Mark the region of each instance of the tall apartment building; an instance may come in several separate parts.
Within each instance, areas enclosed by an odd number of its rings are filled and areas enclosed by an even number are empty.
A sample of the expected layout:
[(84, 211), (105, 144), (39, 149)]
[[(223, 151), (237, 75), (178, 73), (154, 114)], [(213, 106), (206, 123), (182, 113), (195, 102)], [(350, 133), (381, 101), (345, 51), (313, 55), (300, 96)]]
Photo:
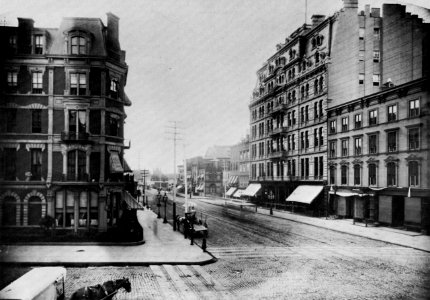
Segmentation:
[(127, 79), (128, 66), (125, 61), (125, 53), (119, 45), (119, 18), (108, 12), (106, 27), (99, 18), (63, 18), (59, 28), (36, 28), (32, 19), (18, 18), (18, 27), (6, 26), (0, 28), (0, 38), (2, 46), (2, 55), (0, 59), (0, 98), (1, 123), (0, 158), (0, 226), (16, 227), (37, 226), (42, 216), (49, 215), (55, 218), (58, 229), (105, 231), (114, 225), (121, 214), (124, 185), (124, 152), (129, 146), (124, 144), (124, 120), (126, 116), (124, 107), (132, 104), (123, 90)]
[(305, 24), (292, 33), (283, 44), (278, 44), (276, 53), (266, 61), (264, 65), (257, 73), (258, 83), (249, 106), (251, 114), (251, 139), (250, 143), (251, 171), (250, 182), (255, 186), (254, 191), (261, 201), (266, 201), (269, 194), (274, 195), (274, 201), (284, 203), (286, 199), (297, 187), (302, 186), (299, 190), (305, 194), (294, 202), (311, 204), (315, 197), (307, 196), (311, 194), (320, 195), (313, 210), (318, 211), (324, 196), (321, 192), (326, 180), (326, 167), (327, 160), (326, 149), (327, 67), (331, 46), (333, 19), (320, 15), (313, 15), (311, 25)]
[(407, 6), (388, 4), (383, 4), (381, 17), (380, 10), (366, 6), (364, 11), (358, 12), (357, 1), (345, 1), (345, 8), (334, 16), (336, 19), (333, 38), (333, 49), (329, 66), (328, 151), (329, 185), (331, 184), (329, 213), (358, 220), (371, 221), (395, 226), (428, 230), (430, 225), (429, 141), (429, 76), (430, 25), (417, 16), (407, 12)]

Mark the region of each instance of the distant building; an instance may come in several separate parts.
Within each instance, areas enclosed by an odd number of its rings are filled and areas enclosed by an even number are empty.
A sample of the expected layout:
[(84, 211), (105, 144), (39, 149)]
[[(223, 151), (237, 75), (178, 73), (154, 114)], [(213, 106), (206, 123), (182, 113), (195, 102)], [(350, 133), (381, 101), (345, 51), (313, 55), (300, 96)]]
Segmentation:
[(132, 105), (124, 91), (127, 78), (128, 67), (125, 61), (125, 53), (119, 45), (119, 18), (108, 12), (106, 27), (99, 18), (63, 18), (59, 28), (36, 28), (32, 19), (18, 18), (18, 27), (0, 27), (0, 38), (3, 53), (0, 59), (0, 106), (1, 116), (0, 133), (0, 224), (4, 227), (25, 227), (38, 226), (40, 219), (46, 215), (54, 217), (60, 229), (105, 231), (114, 226), (121, 214), (126, 182), (123, 175), (125, 171), (124, 150), (129, 148), (129, 143), (125, 143), (124, 134), (125, 106)]
[(234, 187), (243, 189), (247, 187), (249, 182), (249, 173), (250, 169), (249, 154), (249, 135), (237, 144), (231, 147), (230, 158), (230, 165), (231, 167), (229, 171), (226, 171), (227, 188)]

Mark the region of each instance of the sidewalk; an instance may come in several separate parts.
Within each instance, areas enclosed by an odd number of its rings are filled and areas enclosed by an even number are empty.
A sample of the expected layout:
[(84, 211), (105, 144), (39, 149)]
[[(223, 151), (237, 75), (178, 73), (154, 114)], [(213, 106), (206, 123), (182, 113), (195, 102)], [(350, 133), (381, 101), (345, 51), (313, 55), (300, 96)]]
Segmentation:
[[(281, 218), (296, 222), (307, 224), (349, 234), (402, 246), (424, 251), (430, 252), (430, 236), (419, 233), (407, 231), (386, 227), (366, 227), (360, 223), (352, 224), (352, 220), (336, 219), (329, 219), (313, 217), (310, 217), (292, 213), (287, 211), (273, 210), (273, 217)], [(224, 205), (224, 198), (195, 197), (201, 200), (216, 205)], [(270, 215), (269, 209), (258, 207), (257, 213), (266, 215)]]
[(131, 246), (75, 245), (0, 245), (0, 264), (29, 265), (41, 265), (48, 266), (52, 265), (73, 266), (96, 266), (155, 265), (160, 264), (185, 265), (196, 264), (201, 265), (213, 262), (216, 259), (196, 245), (190, 245), (190, 239), (184, 239), (182, 234), (178, 232), (174, 232), (170, 224), (163, 224), (163, 219), (157, 219), (156, 214), (150, 210), (138, 210), (138, 219), (144, 230), (144, 237), (145, 243), (141, 245)]

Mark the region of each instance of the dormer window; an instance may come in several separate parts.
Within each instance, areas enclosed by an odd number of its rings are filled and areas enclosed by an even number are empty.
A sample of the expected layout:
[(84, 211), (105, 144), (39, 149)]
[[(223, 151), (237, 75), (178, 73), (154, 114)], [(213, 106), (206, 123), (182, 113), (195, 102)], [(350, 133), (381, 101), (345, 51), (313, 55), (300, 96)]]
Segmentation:
[(82, 54), (86, 54), (86, 39), (83, 37), (79, 36), (75, 36), (71, 38), (71, 54), (75, 54), (77, 55)]
[(43, 36), (41, 35), (35, 35), (34, 38), (34, 46), (35, 44), (34, 53), (37, 54), (43, 54), (44, 43), (43, 42)]

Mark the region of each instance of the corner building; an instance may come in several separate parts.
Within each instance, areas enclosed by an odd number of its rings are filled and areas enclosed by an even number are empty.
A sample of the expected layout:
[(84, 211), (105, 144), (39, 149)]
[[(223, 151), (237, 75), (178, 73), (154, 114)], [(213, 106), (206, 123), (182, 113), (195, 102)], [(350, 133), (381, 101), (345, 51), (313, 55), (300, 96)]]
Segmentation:
[(36, 28), (32, 19), (18, 18), (18, 27), (0, 27), (0, 37), (3, 53), (0, 59), (1, 108), (0, 173), (0, 223), (2, 227), (25, 227), (38, 226), (40, 219), (46, 215), (54, 217), (58, 228), (70, 229), (75, 231), (84, 230), (106, 231), (115, 225), (121, 213), (125, 182), (123, 176), (125, 163), (123, 159), (124, 149), (130, 147), (124, 141), (124, 107), (132, 104), (123, 90), (127, 79), (128, 66), (125, 61), (125, 53), (119, 46), (119, 18), (108, 12), (106, 26), (98, 18), (63, 18), (59, 28)]
[[(327, 65), (331, 47), (332, 19), (321, 15), (313, 15), (311, 25), (305, 24), (299, 28), (286, 39), (284, 44), (278, 44), (276, 53), (271, 57), (257, 73), (258, 81), (249, 107), (251, 115), (251, 133), (250, 150), (251, 170), (250, 183), (259, 185), (260, 189), (256, 195), (260, 202), (269, 202), (268, 195), (273, 195), (271, 200), (281, 205), (285, 205), (285, 201), (296, 188), (302, 186), (303, 197), (292, 202), (315, 215), (322, 213), (324, 202), (324, 193), (321, 192), (326, 182), (327, 144), (326, 122), (327, 94)], [(309, 191), (316, 193), (317, 197), (305, 197)]]

